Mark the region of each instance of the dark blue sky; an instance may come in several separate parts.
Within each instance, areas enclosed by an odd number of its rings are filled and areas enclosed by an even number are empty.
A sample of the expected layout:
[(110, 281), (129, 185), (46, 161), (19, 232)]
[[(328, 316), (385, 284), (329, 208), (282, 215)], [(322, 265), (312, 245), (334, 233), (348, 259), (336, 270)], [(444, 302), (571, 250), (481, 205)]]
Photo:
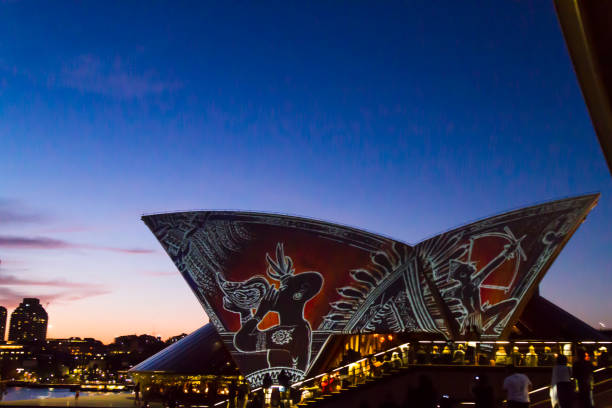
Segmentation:
[[(601, 191), (601, 201), (550, 270), (542, 285), (543, 294), (592, 324), (602, 321), (612, 325), (611, 274), (612, 181), (600, 151), (551, 2), (440, 2), (321, 2), (314, 4), (282, 2), (50, 2), (0, 1), (0, 198), (0, 235), (40, 239), (37, 244), (0, 246), (0, 275), (20, 276), (31, 283), (3, 289), (0, 302), (13, 305), (21, 294), (46, 296), (56, 320), (55, 335), (96, 335), (105, 339), (130, 330), (157, 331), (166, 336), (198, 327), (203, 312), (139, 218), (140, 213), (200, 208), (261, 210), (303, 215), (356, 226), (413, 243), (454, 226), (514, 208), (571, 195)], [(101, 310), (129, 306), (130, 312), (103, 334), (72, 309), (99, 316)], [(153, 310), (147, 297), (130, 289), (178, 299)], [(184, 322), (176, 322), (175, 311), (187, 310)], [(41, 284), (46, 278), (59, 282), (52, 290)], [(48, 245), (39, 238), (58, 240), (67, 245)], [(133, 249), (154, 249), (155, 253), (134, 253)], [(83, 286), (61, 286), (71, 280)], [(135, 320), (144, 325), (133, 330)]]

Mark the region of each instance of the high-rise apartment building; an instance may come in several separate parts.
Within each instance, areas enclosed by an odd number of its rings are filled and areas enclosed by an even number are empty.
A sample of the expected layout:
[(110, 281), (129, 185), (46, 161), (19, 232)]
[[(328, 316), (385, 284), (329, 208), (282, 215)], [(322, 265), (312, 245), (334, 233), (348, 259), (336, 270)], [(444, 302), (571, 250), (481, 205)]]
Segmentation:
[(4, 341), (6, 329), (7, 315), (7, 310), (4, 306), (0, 306), (0, 342)]
[(44, 341), (46, 338), (48, 319), (48, 314), (40, 303), (39, 299), (33, 298), (24, 298), (22, 302), (11, 314), (9, 333), (9, 340), (19, 342), (37, 342)]

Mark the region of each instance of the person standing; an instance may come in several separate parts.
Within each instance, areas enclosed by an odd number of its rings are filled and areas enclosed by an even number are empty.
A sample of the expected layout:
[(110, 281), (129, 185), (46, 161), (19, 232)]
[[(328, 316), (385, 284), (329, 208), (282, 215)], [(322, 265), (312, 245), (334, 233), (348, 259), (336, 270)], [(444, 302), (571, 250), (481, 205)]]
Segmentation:
[(529, 392), (532, 384), (528, 377), (524, 374), (518, 373), (514, 365), (509, 365), (507, 369), (509, 375), (504, 379), (503, 388), (507, 393), (508, 408), (528, 408), (530, 403)]
[(266, 373), (263, 378), (262, 383), (262, 388), (266, 390), (272, 387), (273, 383), (273, 381), (270, 375), (270, 373)]
[(559, 408), (571, 408), (573, 397), (573, 384), (571, 381), (572, 373), (571, 369), (567, 364), (567, 357), (563, 355), (559, 355), (557, 358), (556, 363), (553, 367), (552, 372), (551, 386), (555, 387)]
[(593, 372), (594, 368), (592, 362), (587, 360), (587, 353), (585, 349), (578, 350), (578, 361), (575, 362), (573, 368), (573, 373), (578, 385), (578, 397), (581, 408), (594, 408), (593, 389)]
[(529, 350), (525, 357), (524, 361), (526, 366), (530, 367), (534, 367), (538, 366), (538, 356), (535, 351), (535, 347), (533, 345), (529, 345)]
[(247, 402), (248, 390), (248, 384), (244, 381), (242, 377), (240, 377), (241, 381), (240, 385), (238, 386), (237, 399), (237, 404), (238, 408), (245, 408), (246, 400)]
[(281, 398), (283, 402), (288, 403), (289, 398), (290, 394), (291, 379), (284, 369), (283, 368), (279, 374), (278, 374), (277, 378), (278, 384), (282, 387)]
[(597, 360), (597, 366), (600, 367), (607, 367), (609, 364), (609, 357), (606, 346), (601, 346), (599, 349), (599, 354)]
[(238, 387), (235, 380), (232, 380), (228, 388), (228, 408), (236, 408), (237, 404), (236, 403), (237, 399)]
[(464, 345), (460, 343), (457, 347), (457, 349), (453, 352), (453, 356), (452, 360), (453, 364), (464, 364), (466, 359), (466, 354), (464, 350)]
[(547, 346), (544, 347), (544, 352), (539, 359), (539, 365), (542, 366), (552, 366), (555, 360), (554, 353), (552, 353), (551, 348)]
[(134, 405), (138, 405), (140, 401), (140, 385), (141, 384), (137, 383), (136, 384), (134, 387), (135, 398), (134, 401)]

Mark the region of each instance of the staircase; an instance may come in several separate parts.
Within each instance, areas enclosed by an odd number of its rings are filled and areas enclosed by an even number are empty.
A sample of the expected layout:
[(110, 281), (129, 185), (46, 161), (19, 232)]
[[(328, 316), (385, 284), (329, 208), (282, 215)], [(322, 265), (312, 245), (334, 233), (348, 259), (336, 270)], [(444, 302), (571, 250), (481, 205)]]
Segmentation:
[[(331, 392), (321, 394), (297, 404), (298, 407), (315, 407), (320, 408), (329, 407), (358, 406), (363, 402), (367, 402), (370, 406), (378, 407), (384, 399), (391, 398), (396, 404), (405, 401), (405, 393), (419, 375), (424, 374), (434, 379), (439, 396), (447, 394), (453, 397), (454, 406), (462, 406), (459, 404), (472, 402), (471, 387), (474, 375), (486, 374), (495, 390), (495, 395), (501, 398), (506, 395), (500, 387), (506, 375), (505, 367), (471, 366), (412, 366), (392, 369), (378, 376), (368, 377), (357, 384), (347, 385)], [(550, 367), (524, 369), (524, 373), (529, 376), (535, 388), (531, 393), (531, 407), (544, 408), (551, 408), (549, 395)], [(595, 384), (594, 393), (597, 407), (612, 408), (612, 367), (598, 369), (594, 374)]]
[(402, 367), (400, 368), (392, 368), (377, 375), (367, 376), (360, 381), (353, 383), (349, 383), (333, 390), (332, 391), (320, 394), (303, 402), (297, 404), (298, 407), (315, 407), (335, 403), (339, 400), (344, 400), (346, 396), (359, 390), (363, 390), (372, 387), (393, 377), (401, 376), (404, 373), (408, 373), (411, 369), (411, 367)]

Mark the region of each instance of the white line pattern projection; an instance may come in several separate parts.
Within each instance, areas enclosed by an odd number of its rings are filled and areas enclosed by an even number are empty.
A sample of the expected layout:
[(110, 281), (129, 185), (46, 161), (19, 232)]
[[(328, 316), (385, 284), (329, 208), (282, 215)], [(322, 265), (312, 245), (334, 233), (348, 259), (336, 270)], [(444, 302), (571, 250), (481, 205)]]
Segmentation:
[(355, 229), (309, 219), (267, 214), (218, 211), (187, 212), (144, 216), (143, 219), (167, 252), (200, 301), (241, 371), (253, 386), (258, 386), (267, 374), (274, 380), (283, 369), (295, 382), (304, 377), (330, 336), (335, 333), (356, 333), (397, 332), (436, 333), (448, 339), (466, 339), (497, 340), (506, 335), (520, 308), (566, 241), (597, 202), (598, 195), (588, 195), (548, 203), (502, 214), (439, 235), (414, 246)]

